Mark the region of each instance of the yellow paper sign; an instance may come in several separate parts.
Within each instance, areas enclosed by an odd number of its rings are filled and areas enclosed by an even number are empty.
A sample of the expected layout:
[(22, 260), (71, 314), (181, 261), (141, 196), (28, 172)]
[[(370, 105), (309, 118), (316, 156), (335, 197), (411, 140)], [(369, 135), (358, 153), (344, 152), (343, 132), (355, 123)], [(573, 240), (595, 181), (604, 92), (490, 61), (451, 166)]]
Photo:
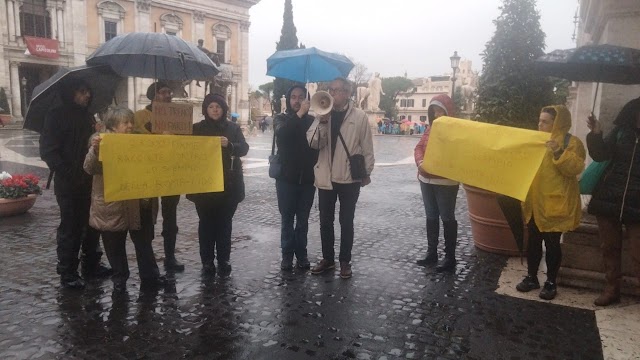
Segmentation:
[(189, 104), (171, 103), (153, 102), (152, 107), (152, 127), (153, 133), (160, 134), (167, 132), (174, 134), (192, 134), (193, 118), (193, 106)]
[(498, 193), (510, 196), (524, 201), (546, 151), (545, 142), (551, 138), (549, 133), (496, 125), (447, 117), (439, 117), (433, 124), (424, 158), (423, 167), (427, 172)]
[(105, 195), (105, 202), (172, 195), (224, 191), (224, 184), (222, 166), (222, 155), (219, 137), (160, 135), (103, 134), (100, 149), (100, 156), (103, 167)]

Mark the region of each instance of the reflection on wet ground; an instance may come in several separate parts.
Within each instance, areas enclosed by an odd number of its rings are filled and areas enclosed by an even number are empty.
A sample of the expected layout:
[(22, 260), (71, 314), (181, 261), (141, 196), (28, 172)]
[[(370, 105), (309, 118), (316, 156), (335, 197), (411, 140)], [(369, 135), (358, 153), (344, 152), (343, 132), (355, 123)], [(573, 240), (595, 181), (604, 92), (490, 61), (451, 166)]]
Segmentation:
[[(179, 207), (178, 259), (187, 265), (185, 273), (170, 274), (171, 283), (165, 288), (141, 292), (134, 258), (130, 256), (131, 276), (126, 293), (113, 293), (110, 281), (90, 281), (88, 288), (80, 292), (60, 290), (55, 272), (55, 232), (59, 216), (52, 191), (46, 191), (27, 215), (0, 220), (0, 358), (129, 359), (436, 359), (554, 359), (563, 358), (602, 359), (602, 351), (593, 312), (499, 295), (494, 292), (506, 258), (477, 251), (472, 244), (463, 191), (459, 193), (457, 213), (460, 223), (457, 270), (452, 274), (440, 274), (413, 264), (426, 250), (423, 206), (413, 164), (407, 163), (418, 137), (375, 137), (377, 162), (388, 164), (375, 169), (372, 184), (362, 191), (356, 214), (352, 280), (342, 280), (334, 273), (315, 276), (297, 269), (290, 273), (280, 272), (279, 217), (273, 180), (268, 177), (264, 160), (270, 152), (270, 134), (249, 139), (252, 149), (247, 158), (247, 197), (237, 211), (234, 223), (231, 278), (203, 277), (198, 255), (197, 218), (193, 204), (182, 197)], [(0, 171), (47, 173), (33, 157), (33, 146), (16, 131), (17, 141), (0, 132), (0, 142), (4, 142)], [(309, 253), (312, 261), (321, 257), (317, 201), (312, 210), (309, 234)], [(158, 225), (154, 245), (159, 263), (164, 257)], [(6, 153), (29, 160), (26, 164), (7, 160)], [(134, 254), (131, 243), (127, 253)]]

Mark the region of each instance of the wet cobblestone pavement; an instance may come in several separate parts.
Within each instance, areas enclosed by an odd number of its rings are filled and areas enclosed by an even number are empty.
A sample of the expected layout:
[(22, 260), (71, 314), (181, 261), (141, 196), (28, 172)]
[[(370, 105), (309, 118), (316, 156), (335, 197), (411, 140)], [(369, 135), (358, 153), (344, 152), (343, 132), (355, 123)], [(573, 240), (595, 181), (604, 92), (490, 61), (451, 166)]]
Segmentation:
[[(155, 292), (140, 292), (132, 243), (127, 244), (131, 271), (127, 294), (113, 294), (111, 281), (92, 281), (83, 292), (60, 290), (55, 269), (55, 230), (58, 223), (58, 211), (52, 191), (46, 191), (26, 215), (0, 219), (0, 359), (453, 359), (603, 359), (600, 339), (593, 311), (508, 297), (494, 293), (506, 258), (477, 250), (473, 245), (463, 190), (459, 192), (457, 212), (460, 223), (457, 268), (454, 274), (440, 274), (413, 264), (426, 250), (423, 208), (411, 154), (418, 137), (374, 137), (377, 163), (370, 185), (362, 190), (356, 213), (352, 279), (341, 280), (336, 272), (317, 276), (302, 271), (280, 272), (279, 221), (274, 183), (267, 175), (266, 159), (270, 150), (270, 133), (250, 138), (251, 150), (245, 162), (247, 198), (239, 207), (234, 222), (231, 261), (234, 270), (228, 279), (201, 277), (197, 238), (197, 217), (193, 204), (182, 197), (179, 207), (177, 258), (186, 264), (186, 271), (172, 276), (172, 285)], [(37, 136), (18, 130), (0, 132), (0, 171), (33, 172), (45, 179), (47, 174), (37, 155)], [(321, 257), (316, 195), (309, 232), (309, 252), (312, 262)], [(163, 258), (162, 241), (157, 225), (154, 246), (160, 265)]]

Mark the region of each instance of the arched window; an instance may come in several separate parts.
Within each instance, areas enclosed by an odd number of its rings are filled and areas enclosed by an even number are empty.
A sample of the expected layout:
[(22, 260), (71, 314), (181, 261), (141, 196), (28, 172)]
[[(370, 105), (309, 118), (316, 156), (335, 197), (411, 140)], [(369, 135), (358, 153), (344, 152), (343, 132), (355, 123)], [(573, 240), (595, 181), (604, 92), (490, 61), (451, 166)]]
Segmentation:
[(46, 7), (46, 0), (24, 0), (20, 9), (20, 29), (22, 35), (46, 38), (52, 38), (51, 23), (51, 19)]
[(183, 21), (178, 15), (174, 14), (165, 14), (160, 17), (160, 21), (162, 26), (162, 32), (182, 38)]
[(125, 9), (115, 1), (106, 0), (98, 3), (97, 7), (99, 22), (100, 42), (106, 42), (124, 31), (123, 21), (125, 16)]
[(221, 63), (230, 63), (230, 57), (231, 31), (229, 27), (223, 24), (217, 24), (213, 26), (212, 31), (214, 39), (216, 46), (215, 52), (216, 52)]

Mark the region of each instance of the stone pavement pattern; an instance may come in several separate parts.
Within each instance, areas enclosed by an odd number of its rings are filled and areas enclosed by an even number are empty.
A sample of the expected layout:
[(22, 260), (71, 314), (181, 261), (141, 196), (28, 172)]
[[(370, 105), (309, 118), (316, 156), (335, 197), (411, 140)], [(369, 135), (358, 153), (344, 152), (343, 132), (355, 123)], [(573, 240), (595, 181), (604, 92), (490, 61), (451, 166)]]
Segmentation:
[[(593, 311), (525, 300), (494, 293), (506, 258), (477, 250), (472, 242), (463, 190), (459, 192), (457, 215), (460, 222), (457, 269), (454, 274), (438, 274), (413, 263), (426, 252), (424, 211), (411, 154), (418, 137), (374, 137), (377, 163), (370, 185), (362, 190), (356, 213), (352, 279), (341, 280), (336, 273), (314, 276), (306, 272), (280, 272), (279, 223), (274, 181), (267, 176), (266, 159), (270, 150), (271, 133), (249, 138), (251, 149), (245, 161), (247, 196), (235, 215), (232, 244), (232, 276), (227, 279), (205, 279), (201, 277), (197, 238), (197, 217), (193, 204), (182, 197), (179, 207), (177, 257), (186, 264), (186, 272), (175, 275), (173, 285), (154, 293), (140, 293), (133, 247), (128, 243), (131, 276), (127, 295), (112, 295), (111, 281), (92, 281), (84, 292), (61, 291), (55, 271), (55, 233), (59, 215), (52, 191), (46, 191), (26, 215), (0, 220), (0, 358), (5, 359), (141, 359), (352, 359), (603, 359), (602, 349)], [(0, 131), (0, 171), (36, 173), (45, 179), (48, 171), (42, 168), (37, 155), (37, 134), (19, 131)], [(316, 195), (309, 232), (309, 252), (311, 261), (321, 258)], [(159, 223), (154, 246), (160, 265), (163, 257)]]

